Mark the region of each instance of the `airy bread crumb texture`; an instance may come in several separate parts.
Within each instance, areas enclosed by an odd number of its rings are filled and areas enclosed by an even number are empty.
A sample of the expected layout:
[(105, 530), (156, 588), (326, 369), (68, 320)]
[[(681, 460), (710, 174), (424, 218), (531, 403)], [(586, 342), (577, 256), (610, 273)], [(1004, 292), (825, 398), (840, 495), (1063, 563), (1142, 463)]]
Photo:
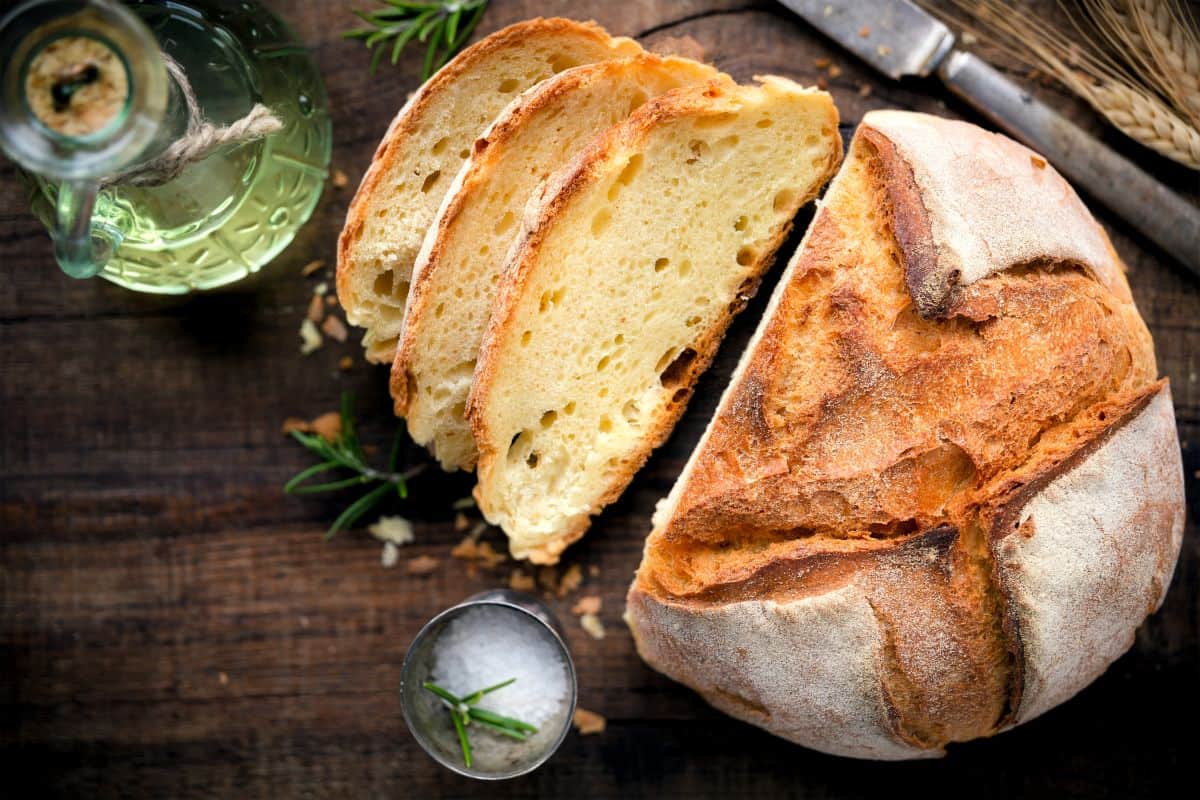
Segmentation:
[(577, 67), (546, 80), (509, 105), (475, 145), (473, 156), (466, 162), (426, 238), (415, 271), (416, 277), (391, 379), (397, 414), (405, 417), (410, 435), (418, 444), (427, 444), (445, 469), (472, 469), (478, 453), (464, 413), (480, 344), (509, 248), (517, 235), (525, 207), (538, 184), (567, 163), (597, 135), (622, 120), (648, 100), (677, 87), (703, 82), (717, 75), (716, 70), (691, 60), (644, 55)]
[(470, 154), (472, 144), (494, 118), (516, 95), (554, 74), (579, 65), (643, 52), (633, 40), (611, 37), (597, 25), (561, 19), (534, 19), (507, 27), (471, 46), (448, 64), (412, 97), (391, 124), (351, 205), (339, 242), (338, 293), (350, 323), (365, 328), (363, 344), (369, 361), (391, 364), (400, 331), (415, 260), (423, 239), (455, 175)]
[(617, 497), (653, 448), (663, 441), (686, 404), (695, 377), (706, 367), (730, 319), (753, 293), (799, 206), (812, 197), (835, 168), (841, 151), (836, 112), (828, 95), (770, 76), (759, 86), (738, 86), (727, 80), (676, 90), (644, 105), (549, 182), (539, 205), (533, 206), (508, 267), (485, 339), (468, 410), (480, 451), (477, 499), (488, 519), (506, 530), (514, 556), (550, 564), (589, 525), (589, 517)]

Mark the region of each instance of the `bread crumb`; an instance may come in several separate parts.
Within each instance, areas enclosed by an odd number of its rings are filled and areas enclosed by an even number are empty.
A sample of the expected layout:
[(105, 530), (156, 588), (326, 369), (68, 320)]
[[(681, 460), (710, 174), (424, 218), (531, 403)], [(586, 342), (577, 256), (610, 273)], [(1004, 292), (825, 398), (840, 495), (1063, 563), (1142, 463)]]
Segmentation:
[(327, 317), (321, 327), (322, 331), (331, 338), (339, 342), (345, 342), (348, 336), (348, 331), (344, 323), (337, 317), (332, 315)]
[(834, 10), (831, 5), (826, 5), (823, 10), (823, 16), (828, 17), (832, 15)]
[(317, 272), (325, 266), (325, 260), (317, 259), (309, 262), (301, 268), (301, 275), (307, 277)]
[(572, 608), (572, 613), (577, 615), (590, 614), (594, 615), (599, 613), (602, 607), (602, 597), (594, 595), (590, 595), (581, 598), (576, 602)]
[(878, 45), (877, 50), (878, 56), (885, 57), (891, 54), (892, 50), (889, 46), (885, 45)]
[(351, 356), (348, 355), (341, 358), (338, 363), (339, 368), (343, 371), (349, 371), (353, 366), (353, 360)]
[(327, 412), (312, 420), (309, 424), (309, 430), (319, 435), (328, 442), (332, 443), (337, 441), (341, 437), (342, 431), (342, 424), (341, 415), (337, 412)]
[(469, 526), (469, 520), (465, 514), (458, 512), (455, 517), (453, 525), (456, 532), (466, 531)]
[(606, 719), (600, 714), (578, 707), (574, 711), (573, 724), (581, 735), (590, 735), (604, 733), (606, 726)]
[(605, 630), (602, 622), (598, 616), (594, 613), (584, 613), (580, 618), (580, 623), (584, 630), (595, 639), (599, 640), (605, 638)]
[(324, 304), (321, 297), (314, 294), (311, 299), (305, 316), (314, 323), (320, 323), (324, 315)]
[(338, 302), (336, 296), (332, 294), (326, 295), (325, 301), (326, 305), (331, 308), (336, 306)]
[(871, 32), (869, 26), (863, 25), (858, 32), (858, 36), (862, 38), (868, 38)]
[(1039, 156), (1031, 154), (1030, 159), (1033, 167), (1037, 169), (1043, 169), (1047, 166), (1047, 162)]
[(963, 31), (961, 37), (962, 44), (969, 46), (976, 44), (978, 40), (977, 36), (969, 31)]
[(557, 590), (557, 595), (561, 598), (574, 591), (580, 586), (583, 580), (582, 568), (577, 562), (568, 567), (561, 577)]
[[(489, 542), (482, 542), (478, 541), (480, 535), (487, 527), (485, 523), (479, 523), (451, 551), (451, 556), (457, 558), (471, 562), (473, 568), (476, 563), (491, 569), (506, 560), (505, 554), (496, 551)], [(469, 567), (468, 573), (473, 574)]]
[(840, 76), (842, 72), (841, 68), (837, 64), (831, 65), (828, 71), (828, 75), (830, 79), (834, 79)]
[(424, 576), (430, 574), (440, 566), (440, 560), (436, 558), (426, 555), (422, 555), (413, 558), (408, 561), (406, 568), (406, 573), (410, 575), (419, 576)]
[(281, 429), (282, 435), (288, 435), (294, 431), (305, 432), (311, 432), (311, 424), (306, 420), (295, 417), (287, 417), (284, 422)]
[(476, 556), (478, 544), (473, 538), (468, 535), (461, 540), (458, 545), (451, 549), (450, 554), (452, 557), (466, 560), (473, 560)]
[(823, 75), (818, 77), (815, 83), (817, 87), (822, 90), (826, 90), (828, 88), (828, 84), (826, 79)]
[(384, 543), (381, 555), (381, 565), (385, 568), (391, 568), (395, 566), (399, 558), (399, 548), (393, 543), (388, 541)]
[(455, 501), (452, 505), (452, 509), (458, 511), (473, 508), (476, 506), (475, 499), (471, 496), (466, 496), (468, 497), (461, 498)]
[(858, 88), (858, 92), (859, 96), (863, 97), (867, 97), (872, 93), (872, 88), (870, 84), (866, 83), (861, 83)]
[(822, 57), (814, 59), (814, 65), (819, 69), (823, 70), (828, 68), (831, 64), (831, 59), (826, 57)]
[(221, 686), (227, 686), (229, 683), (229, 677), (227, 673), (221, 670), (218, 675), (218, 681)]
[(317, 350), (322, 346), (323, 340), (315, 325), (311, 319), (305, 318), (300, 327), (299, 334), (302, 340), (300, 351), (302, 355), (308, 355)]
[(536, 584), (532, 576), (519, 569), (514, 569), (510, 575), (509, 584), (509, 588), (516, 591), (532, 592), (536, 590)]
[(476, 560), (489, 569), (493, 568), (505, 560), (505, 555), (494, 550), (491, 544), (485, 541), (478, 544), (477, 551)]
[(368, 531), (377, 539), (396, 545), (403, 545), (413, 542), (415, 538), (411, 522), (400, 516), (381, 516), (376, 523), (368, 527)]
[(335, 189), (340, 189), (344, 188), (348, 185), (349, 181), (348, 177), (344, 171), (340, 169), (335, 169), (332, 175), (331, 182)]
[(314, 286), (313, 292), (317, 295), (323, 296), (328, 293), (328, 286), (327, 282), (322, 281)]
[(600, 566), (593, 564), (588, 567), (588, 573), (590, 577), (595, 577), (599, 576), (600, 572)]
[(331, 443), (337, 441), (341, 434), (341, 415), (337, 412), (327, 412), (310, 421), (295, 417), (289, 417), (284, 421), (281, 431), (285, 436), (294, 431), (306, 433), (316, 433)]

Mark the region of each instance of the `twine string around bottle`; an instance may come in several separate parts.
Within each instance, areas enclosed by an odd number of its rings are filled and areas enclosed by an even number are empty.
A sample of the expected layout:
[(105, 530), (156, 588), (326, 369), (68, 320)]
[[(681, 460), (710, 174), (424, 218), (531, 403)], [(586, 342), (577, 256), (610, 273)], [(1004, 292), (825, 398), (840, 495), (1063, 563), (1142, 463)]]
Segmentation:
[(178, 85), (187, 110), (188, 119), (184, 135), (170, 145), (157, 157), (135, 165), (106, 179), (103, 186), (126, 186), (149, 187), (162, 185), (174, 179), (189, 165), (205, 158), (220, 147), (231, 144), (242, 144), (266, 137), (282, 129), (283, 123), (271, 109), (257, 102), (244, 117), (224, 126), (215, 125), (206, 120), (195, 93), (183, 69), (177, 61), (164, 52), (162, 56), (169, 74)]

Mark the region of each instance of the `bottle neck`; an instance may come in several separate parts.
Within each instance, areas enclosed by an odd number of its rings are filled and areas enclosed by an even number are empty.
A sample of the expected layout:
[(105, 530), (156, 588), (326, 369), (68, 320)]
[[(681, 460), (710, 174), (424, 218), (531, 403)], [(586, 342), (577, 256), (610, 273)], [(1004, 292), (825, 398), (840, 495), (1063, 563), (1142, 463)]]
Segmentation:
[(179, 104), (177, 87), (173, 90), (157, 43), (147, 27), (135, 15), (112, 0), (48, 0), (19, 8), (0, 23), (0, 52), (10, 52), (0, 82), (5, 101), (0, 104), (0, 146), (24, 168), (52, 179), (77, 180), (98, 179), (118, 172), (130, 164), (158, 154), (170, 141), (170, 107)]

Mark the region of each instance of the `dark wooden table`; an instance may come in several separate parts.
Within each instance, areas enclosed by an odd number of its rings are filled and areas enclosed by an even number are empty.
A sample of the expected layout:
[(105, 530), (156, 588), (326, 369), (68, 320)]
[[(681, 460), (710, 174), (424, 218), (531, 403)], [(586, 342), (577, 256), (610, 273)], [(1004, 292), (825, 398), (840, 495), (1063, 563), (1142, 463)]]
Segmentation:
[[(769, 295), (771, 281), (735, 326), (674, 437), (564, 562), (597, 569), (571, 597), (551, 602), (567, 624), (580, 675), (580, 704), (609, 718), (606, 734), (570, 737), (548, 766), (526, 778), (488, 787), (453, 776), (422, 754), (402, 723), (396, 691), (401, 659), (413, 634), (437, 610), (507, 580), (513, 564), (472, 571), (448, 552), (459, 539), (449, 504), (469, 491), (468, 478), (428, 475), (405, 513), (416, 521), (417, 539), (393, 570), (380, 566), (380, 543), (360, 532), (321, 541), (339, 502), (285, 498), (279, 486), (311, 458), (279, 433), (282, 420), (331, 410), (344, 390), (356, 391), (367, 440), (384, 444), (392, 432), (385, 368), (364, 365), (354, 340), (299, 357), (297, 330), (316, 279), (300, 277), (300, 266), (318, 257), (332, 263), (335, 239), (353, 189), (386, 125), (417, 81), (417, 56), (368, 77), (365, 52), (338, 35), (353, 24), (348, 1), (277, 3), (325, 72), (334, 116), (334, 166), (349, 174), (350, 188), (330, 188), (297, 242), (254, 285), (214, 295), (171, 299), (135, 295), (101, 281), (76, 282), (57, 272), (44, 230), (28, 214), (11, 165), (0, 167), (0, 578), (0, 796), (495, 797), (843, 797), (911, 791), (969, 796), (1163, 796), (1195, 773), (1200, 684), (1200, 545), (1192, 519), (1166, 606), (1140, 630), (1135, 648), (1076, 699), (1012, 733), (958, 747), (942, 762), (903, 764), (860, 763), (806, 751), (722, 716), (639, 662), (620, 615), (654, 502), (669, 489)], [(930, 83), (885, 84), (770, 2), (498, 2), (486, 13), (477, 36), (533, 14), (593, 17), (613, 31), (653, 44), (669, 36), (692, 36), (716, 64), (741, 79), (773, 71), (810, 83), (825, 75), (848, 135), (866, 110), (891, 106), (975, 118)], [(1155, 336), (1161, 372), (1172, 380), (1193, 521), (1200, 455), (1200, 283), (1098, 208), (1126, 264), (1137, 301)], [(1197, 177), (1105, 131), (1105, 137), (1186, 195), (1199, 197)], [(596, 642), (581, 629), (569, 606), (583, 594), (601, 594), (608, 637)], [(1095, 130), (1105, 130), (1085, 108), (1053, 88), (1033, 83), (1033, 90)], [(405, 562), (421, 554), (441, 559), (427, 577), (406, 575)], [(830, 78), (813, 61), (830, 57), (842, 71)], [(356, 358), (349, 372), (336, 366), (345, 354)]]

